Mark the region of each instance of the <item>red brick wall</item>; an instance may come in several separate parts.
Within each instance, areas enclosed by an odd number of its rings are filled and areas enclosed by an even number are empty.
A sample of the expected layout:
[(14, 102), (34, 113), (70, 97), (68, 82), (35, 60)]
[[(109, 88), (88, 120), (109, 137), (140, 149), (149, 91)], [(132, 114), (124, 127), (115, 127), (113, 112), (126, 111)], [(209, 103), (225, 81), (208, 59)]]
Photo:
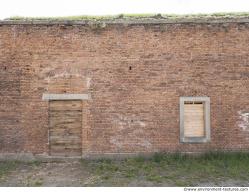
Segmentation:
[[(49, 25), (0, 25), (0, 152), (31, 152), (35, 154), (48, 152), (48, 102), (42, 100), (42, 93), (91, 93), (92, 100), (83, 101), (83, 153), (116, 153), (137, 152), (174, 151), (195, 152), (211, 150), (249, 150), (249, 24), (232, 23), (228, 24), (159, 24), (130, 25), (126, 26), (121, 24), (109, 25), (101, 29), (80, 25)], [(211, 100), (211, 142), (202, 144), (184, 144), (179, 142), (179, 96), (208, 96)]]

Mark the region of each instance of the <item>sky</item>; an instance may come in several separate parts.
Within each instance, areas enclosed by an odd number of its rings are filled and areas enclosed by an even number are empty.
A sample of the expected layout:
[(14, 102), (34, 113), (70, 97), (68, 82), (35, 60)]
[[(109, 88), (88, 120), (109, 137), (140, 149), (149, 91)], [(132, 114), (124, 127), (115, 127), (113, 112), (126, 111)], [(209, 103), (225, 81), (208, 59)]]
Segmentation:
[(208, 13), (223, 12), (249, 12), (249, 0), (0, 0), (0, 19), (8, 18), (14, 16), (39, 17), (46, 16), (44, 17), (62, 16), (85, 15), (112, 15), (130, 13), (142, 13), (183, 14)]

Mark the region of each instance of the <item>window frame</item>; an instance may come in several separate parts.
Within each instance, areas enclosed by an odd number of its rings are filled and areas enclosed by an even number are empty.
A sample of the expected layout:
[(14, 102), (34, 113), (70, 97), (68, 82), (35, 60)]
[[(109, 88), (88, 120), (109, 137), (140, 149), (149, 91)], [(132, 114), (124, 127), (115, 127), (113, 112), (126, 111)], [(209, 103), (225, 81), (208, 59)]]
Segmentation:
[[(208, 97), (180, 97), (180, 142), (183, 143), (205, 143), (210, 141), (210, 132), (211, 134), (210, 127), (210, 98)], [(204, 128), (205, 136), (203, 137), (185, 137), (184, 134), (184, 106), (185, 102), (203, 102), (204, 104)]]

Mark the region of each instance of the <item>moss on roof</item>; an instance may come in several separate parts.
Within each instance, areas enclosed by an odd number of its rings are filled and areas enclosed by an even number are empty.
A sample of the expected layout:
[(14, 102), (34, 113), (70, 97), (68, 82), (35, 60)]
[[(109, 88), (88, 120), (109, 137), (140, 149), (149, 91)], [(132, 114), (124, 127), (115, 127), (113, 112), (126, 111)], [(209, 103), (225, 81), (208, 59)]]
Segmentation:
[(237, 12), (229, 13), (225, 12), (223, 13), (202, 14), (181, 14), (183, 15), (175, 14), (129, 14), (109, 15), (93, 16), (87, 15), (71, 16), (51, 17), (29, 17), (15, 16), (8, 18), (7, 18), (3, 20), (20, 21), (30, 21), (37, 20), (56, 21), (60, 21), (67, 20), (71, 21), (90, 20), (98, 21), (105, 20), (112, 20), (121, 19), (125, 20), (140, 19), (168, 19), (172, 20), (177, 19), (217, 19), (238, 18), (249, 18), (249, 12)]
[(201, 14), (186, 14), (182, 15), (174, 14), (126, 14), (112, 15), (92, 16), (88, 15), (74, 16), (50, 17), (23, 17), (17, 16), (4, 19), (5, 20), (0, 20), (0, 25), (61, 25), (88, 25), (92, 26), (99, 25), (102, 27), (106, 26), (106, 24), (122, 24), (126, 25), (133, 24), (137, 25), (150, 24), (172, 24), (179, 23), (177, 24), (186, 23), (245, 23), (249, 23), (249, 12), (241, 12), (235, 13), (223, 13)]

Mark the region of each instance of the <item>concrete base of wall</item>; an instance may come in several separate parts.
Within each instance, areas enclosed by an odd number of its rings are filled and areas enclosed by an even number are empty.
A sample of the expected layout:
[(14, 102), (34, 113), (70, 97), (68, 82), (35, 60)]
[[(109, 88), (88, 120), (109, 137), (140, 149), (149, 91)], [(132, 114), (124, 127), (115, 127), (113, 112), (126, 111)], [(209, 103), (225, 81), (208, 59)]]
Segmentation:
[(32, 153), (0, 153), (0, 161), (12, 160), (21, 161), (32, 161), (36, 160), (36, 159)]
[(137, 157), (141, 157), (139, 156), (146, 158), (148, 158), (154, 155), (156, 153), (154, 152), (145, 152), (147, 153), (143, 152), (144, 153), (140, 152), (138, 152), (140, 153), (100, 153), (102, 154), (98, 153), (93, 153), (85, 154), (81, 157), (84, 159), (88, 159), (92, 160), (97, 159), (108, 159), (121, 160), (126, 158)]
[(6, 161), (8, 160), (28, 162), (37, 161), (48, 162), (65, 161), (69, 161), (82, 159), (82, 157), (58, 157), (50, 156), (46, 154), (35, 154), (35, 155), (31, 153), (0, 153), (0, 161)]
[(119, 160), (131, 157), (143, 156), (143, 157), (147, 158), (151, 157), (154, 153), (100, 153), (102, 154), (96, 153), (91, 153), (85, 154), (81, 156), (67, 157), (50, 156), (47, 154), (41, 154), (23, 153), (0, 153), (0, 161), (5, 161), (9, 160), (20, 161), (28, 162), (35, 161), (49, 162), (60, 161), (71, 161), (83, 159), (87, 159), (91, 160), (98, 159), (112, 159)]
[[(27, 162), (35, 161), (50, 162), (62, 162), (73, 161), (83, 159), (93, 160), (100, 159), (106, 159), (121, 160), (126, 158), (137, 157), (151, 158), (156, 152), (141, 152), (139, 153), (91, 153), (85, 154), (81, 156), (67, 157), (50, 156), (47, 154), (42, 154), (22, 153), (0, 153), (0, 161), (13, 160)], [(180, 154), (199, 155), (204, 153), (206, 152), (183, 152)], [(226, 151), (219, 151), (222, 152), (243, 152), (248, 153), (248, 151), (242, 150), (244, 151), (238, 150), (228, 150), (230, 151), (224, 150)], [(166, 154), (175, 154), (172, 152), (168, 153)], [(215, 152), (220, 152), (218, 151), (212, 151)]]

